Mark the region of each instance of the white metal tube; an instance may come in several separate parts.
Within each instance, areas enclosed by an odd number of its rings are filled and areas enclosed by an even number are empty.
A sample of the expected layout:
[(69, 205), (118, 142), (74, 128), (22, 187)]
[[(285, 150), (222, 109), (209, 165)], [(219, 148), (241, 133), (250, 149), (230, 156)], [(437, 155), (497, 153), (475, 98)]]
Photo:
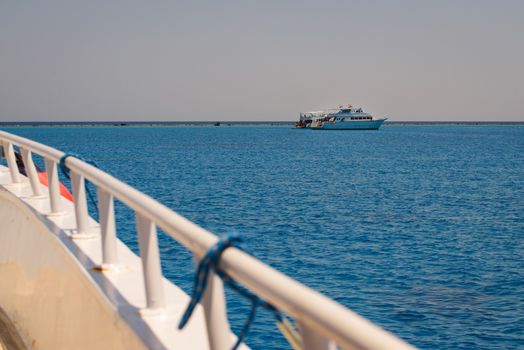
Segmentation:
[(114, 211), (114, 201), (112, 195), (103, 189), (97, 188), (98, 196), (100, 224), (101, 228), (102, 248), (102, 268), (109, 268), (117, 264), (118, 260), (116, 246), (117, 239), (116, 238), (116, 229)]
[(49, 195), (51, 210), (51, 214), (57, 214), (62, 211), (62, 207), (58, 177), (57, 164), (53, 160), (45, 158), (45, 164), (48, 182), (48, 187)]
[(155, 225), (152, 221), (138, 213), (136, 213), (136, 225), (138, 233), (139, 249), (142, 262), (147, 305), (147, 309), (153, 310), (157, 309), (161, 309), (165, 307), (164, 293), (162, 283), (162, 276), (159, 252), (158, 246), (156, 229)]
[(43, 195), (42, 188), (41, 184), (39, 180), (36, 168), (33, 161), (31, 151), (25, 148), (21, 148), (21, 151), (24, 163), (25, 170), (30, 182), (33, 194), (34, 197), (38, 197)]
[(47, 158), (58, 162), (61, 157), (64, 153), (53, 148), (39, 143), (31, 140), (2, 131), (0, 131), (0, 139), (4, 140), (4, 142), (8, 142), (30, 150), (34, 153), (38, 154), (47, 159)]
[(229, 350), (233, 344), (232, 345), (231, 333), (227, 316), (225, 297), (224, 289), (222, 281), (212, 270), (208, 277), (208, 284), (202, 299), (202, 307), (203, 305), (208, 334), (210, 349), (213, 350)]
[(11, 179), (12, 183), (20, 183), (21, 179), (18, 167), (16, 162), (16, 158), (14, 153), (14, 149), (12, 143), (8, 142), (4, 142), (4, 149), (8, 166), (10, 171)]
[(77, 234), (84, 234), (88, 232), (89, 228), (89, 218), (87, 204), (85, 185), (84, 177), (75, 172), (71, 171), (71, 182), (73, 194), (74, 202), (75, 214), (77, 229)]

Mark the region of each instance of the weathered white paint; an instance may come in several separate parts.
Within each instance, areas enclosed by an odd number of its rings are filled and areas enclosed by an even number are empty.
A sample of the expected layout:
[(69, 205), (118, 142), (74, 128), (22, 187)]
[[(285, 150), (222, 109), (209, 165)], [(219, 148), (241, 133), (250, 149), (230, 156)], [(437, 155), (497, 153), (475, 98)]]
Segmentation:
[(112, 195), (99, 188), (97, 192), (98, 194), (98, 199), (99, 215), (102, 243), (102, 262), (101, 269), (112, 269), (117, 268), (118, 262), (116, 247), (116, 228), (114, 212), (114, 201)]
[(21, 150), (25, 169), (30, 182), (34, 198), (44, 198), (43, 193), (42, 186), (39, 180), (36, 168), (33, 161), (31, 151), (23, 148)]
[(82, 236), (89, 236), (89, 217), (88, 212), (86, 195), (85, 182), (84, 177), (72, 171), (71, 176), (71, 183), (74, 201), (75, 216), (76, 220), (77, 232), (75, 233), (75, 237)]
[(19, 173), (18, 167), (16, 167), (16, 160), (12, 143), (11, 143), (7, 141), (3, 141), (3, 146), (5, 150), (6, 159), (8, 164), (9, 164), (9, 169), (11, 176), (12, 183), (20, 183), (21, 181), (21, 177)]
[(153, 222), (137, 213), (136, 218), (136, 224), (141, 259), (143, 268), (146, 297), (146, 311), (153, 312), (157, 311), (162, 312), (165, 307), (165, 301), (162, 280), (162, 274), (161, 270), (156, 228)]
[(230, 350), (233, 344), (229, 335), (230, 331), (227, 315), (225, 296), (223, 282), (216, 274), (210, 273), (208, 277), (208, 284), (205, 292), (202, 298), (201, 302), (204, 308), (207, 329), (209, 335), (210, 347), (214, 350)]
[(63, 213), (62, 211), (63, 199), (60, 194), (57, 165), (56, 162), (51, 159), (45, 158), (45, 166), (47, 175), (48, 183), (48, 190), (50, 202), (50, 210), (49, 215), (62, 215)]

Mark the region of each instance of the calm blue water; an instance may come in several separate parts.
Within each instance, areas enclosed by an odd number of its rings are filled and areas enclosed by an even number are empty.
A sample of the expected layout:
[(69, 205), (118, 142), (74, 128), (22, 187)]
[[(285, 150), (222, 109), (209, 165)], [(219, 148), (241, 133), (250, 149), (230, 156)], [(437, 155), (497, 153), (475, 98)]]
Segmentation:
[[(245, 237), (250, 252), (279, 270), (324, 293), (419, 347), (429, 349), (524, 349), (524, 126), (432, 126), (386, 126), (377, 132), (319, 132), (278, 127), (113, 127), (11, 128), (6, 130), (97, 161), (101, 168), (150, 195), (202, 226), (219, 234), (237, 230)], [(165, 275), (190, 292), (194, 270), (190, 255), (171, 239), (161, 236)], [(261, 311), (246, 341), (255, 349), (286, 348), (286, 343), (275, 329), (270, 315)], [(136, 250), (132, 213), (118, 206), (119, 236)], [(246, 305), (234, 294), (228, 293), (233, 327), (237, 330), (247, 312)]]

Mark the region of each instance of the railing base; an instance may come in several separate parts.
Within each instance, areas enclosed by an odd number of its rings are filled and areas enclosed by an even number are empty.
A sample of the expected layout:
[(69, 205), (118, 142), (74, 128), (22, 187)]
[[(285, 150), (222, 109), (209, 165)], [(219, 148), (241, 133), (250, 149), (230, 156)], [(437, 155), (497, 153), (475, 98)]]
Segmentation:
[(96, 232), (87, 232), (83, 233), (75, 233), (71, 234), (70, 238), (74, 240), (84, 240), (98, 238), (100, 237), (100, 234)]
[(45, 214), (47, 217), (57, 217), (69, 215), (67, 212), (63, 211), (58, 211), (60, 212), (52, 212)]
[(48, 199), (48, 196), (44, 195), (30, 195), (32, 196), (22, 197), (20, 198), (24, 199), (33, 200), (37, 200)]
[(139, 315), (144, 318), (145, 317), (157, 317), (165, 315), (165, 309), (163, 308), (157, 308), (153, 309), (147, 308), (139, 308), (138, 311)]
[(17, 182), (19, 183), (12, 183), (3, 185), (6, 189), (13, 190), (19, 190), (25, 187), (26, 187), (27, 183), (21, 182)]

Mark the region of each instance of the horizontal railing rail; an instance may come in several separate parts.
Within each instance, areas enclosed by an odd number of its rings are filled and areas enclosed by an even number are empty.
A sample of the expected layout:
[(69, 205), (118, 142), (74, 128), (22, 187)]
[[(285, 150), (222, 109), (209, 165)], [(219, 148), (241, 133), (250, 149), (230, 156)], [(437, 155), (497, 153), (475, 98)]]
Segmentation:
[[(192, 252), (198, 261), (217, 241), (218, 237), (183, 217), (157, 201), (99, 169), (75, 157), (66, 157), (65, 164), (71, 171), (71, 176), (78, 235), (89, 235), (87, 204), (85, 194), (85, 178), (94, 184), (98, 191), (102, 257), (102, 271), (118, 264), (116, 253), (116, 238), (113, 197), (135, 211), (140, 253), (142, 259), (147, 306), (143, 312), (147, 314), (161, 313), (166, 308), (162, 286), (162, 278), (156, 230), (156, 225)], [(236, 248), (229, 248), (223, 254), (219, 265), (222, 270), (255, 293), (295, 319), (303, 339), (303, 349), (332, 349), (334, 344), (345, 349), (413, 349), (412, 346), (341, 305), (268, 266), (255, 258)], [(44, 158), (49, 183), (48, 190), (51, 210), (50, 215), (61, 215), (62, 211), (58, 180), (57, 164), (65, 154), (53, 148), (0, 130), (0, 140), (3, 146), (13, 184), (21, 182), (14, 156), (14, 146), (19, 147), (23, 156), (26, 172), (35, 197), (43, 195), (36, 178), (31, 152)], [(230, 330), (227, 320), (224, 291), (221, 280), (215, 274), (210, 279), (203, 301), (209, 340), (212, 350), (230, 348)]]

